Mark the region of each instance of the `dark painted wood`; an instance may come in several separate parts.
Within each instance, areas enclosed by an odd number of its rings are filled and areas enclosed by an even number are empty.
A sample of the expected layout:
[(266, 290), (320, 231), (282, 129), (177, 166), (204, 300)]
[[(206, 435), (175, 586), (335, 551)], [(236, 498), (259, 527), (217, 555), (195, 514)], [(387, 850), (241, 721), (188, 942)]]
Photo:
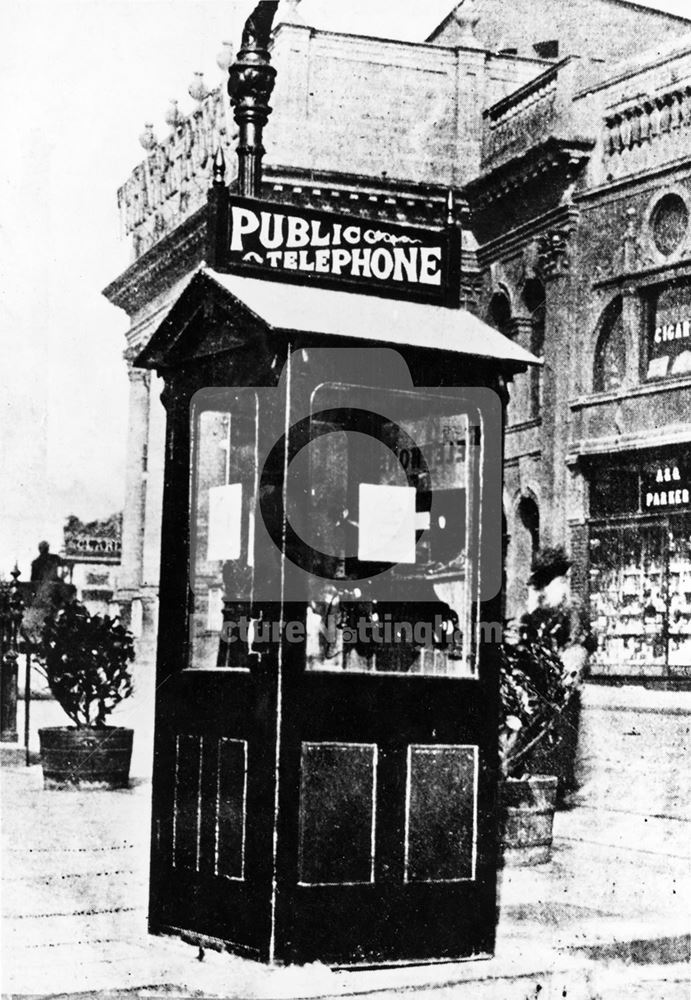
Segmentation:
[[(207, 239), (207, 263), (218, 272), (245, 274), (265, 280), (317, 286), (343, 291), (429, 303), (457, 308), (460, 304), (462, 239), (460, 227), (454, 224), (435, 229), (380, 220), (369, 220), (359, 216), (236, 196), (224, 185), (214, 184), (208, 194)], [(440, 250), (439, 270), (440, 280), (438, 285), (409, 280), (380, 279), (362, 274), (353, 276), (315, 270), (314, 252), (325, 248), (323, 240), (335, 225), (339, 227), (333, 248), (349, 251), (357, 247), (358, 253), (396, 246), (408, 249), (434, 247)], [(302, 252), (308, 254), (310, 270), (300, 269), (297, 262), (294, 269), (271, 265), (256, 232), (248, 233), (241, 250), (233, 250), (232, 206), (252, 211), (258, 217), (264, 212), (280, 220), (298, 216), (309, 225), (321, 226), (316, 239), (297, 249), (295, 256)], [(341, 233), (350, 227), (383, 235), (369, 243), (362, 236), (355, 245), (342, 238)], [(274, 224), (272, 220), (272, 248), (281, 254), (288, 248), (285, 239), (280, 245), (274, 239)]]
[[(317, 335), (291, 343), (285, 334), (264, 328), (240, 305), (201, 279), (174, 309), (142, 360), (164, 373), (167, 425), (152, 823), (150, 927), (154, 933), (177, 933), (222, 941), (231, 950), (267, 961), (348, 963), (459, 958), (492, 952), (495, 932), (497, 812), (496, 808), (498, 667), (495, 646), (479, 646), (479, 679), (307, 671), (304, 643), (266, 644), (246, 655), (247, 671), (187, 670), (190, 597), (188, 577), (190, 534), (191, 403), (197, 391), (215, 386), (275, 386), (289, 350), (320, 346)], [(439, 837), (445, 814), (431, 786), (416, 795), (409, 862), (414, 878), (406, 882), (406, 777), (410, 745), (478, 747), (477, 853), (473, 879), (423, 883), (420, 874), (467, 874), (467, 845), (449, 862), (422, 843), (427, 835)], [(400, 349), (417, 385), (486, 385), (505, 395), (499, 366), (418, 349)], [(376, 776), (374, 881), (351, 885), (304, 885), (327, 875), (358, 882), (367, 873), (366, 842), (371, 816), (365, 803), (372, 777)], [(254, 606), (267, 619), (305, 620), (306, 604)], [(344, 765), (337, 778), (337, 754), (304, 746), (319, 743), (376, 746), (376, 775), (373, 767), (374, 751), (341, 753)], [(500, 596), (477, 609), (481, 621), (500, 621)], [(467, 812), (467, 770), (449, 785)], [(266, 554), (257, 568), (258, 573), (280, 574), (280, 557)], [(310, 396), (308, 380), (293, 386), (292, 404)], [(436, 826), (419, 815), (425, 803), (439, 811)], [(448, 759), (443, 780), (450, 781)], [(247, 785), (243, 788), (246, 749)]]

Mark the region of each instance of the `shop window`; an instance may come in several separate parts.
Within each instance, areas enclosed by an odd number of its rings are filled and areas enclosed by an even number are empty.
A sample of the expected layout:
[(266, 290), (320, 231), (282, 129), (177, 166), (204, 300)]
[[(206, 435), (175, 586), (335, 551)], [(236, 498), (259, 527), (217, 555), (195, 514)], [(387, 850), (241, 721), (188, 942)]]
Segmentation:
[[(545, 289), (541, 282), (535, 279), (531, 279), (526, 284), (523, 291), (524, 304), (530, 315), (532, 325), (530, 351), (542, 361), (544, 357), (544, 350), (546, 315)], [(537, 416), (541, 411), (543, 403), (543, 366), (535, 366), (530, 369), (530, 407), (532, 416)]]
[(662, 519), (655, 523), (603, 527), (590, 531), (590, 585), (592, 625), (598, 638), (598, 649), (593, 658), (593, 673), (653, 676), (678, 675), (691, 676), (691, 517), (680, 515)]
[(678, 194), (670, 193), (663, 196), (655, 207), (651, 220), (651, 225), (653, 241), (659, 253), (665, 256), (670, 256), (680, 247), (687, 233), (689, 221), (689, 215), (686, 203)]
[(647, 379), (654, 379), (691, 374), (691, 284), (687, 282), (669, 284), (653, 292), (650, 306), (647, 355), (648, 359)]
[(624, 383), (627, 361), (627, 345), (622, 313), (622, 300), (618, 297), (605, 310), (600, 325), (600, 332), (596, 346), (593, 379), (593, 387), (595, 392), (612, 391), (618, 389)]
[(634, 464), (596, 472), (591, 481), (591, 510), (589, 582), (592, 627), (599, 641), (593, 660), (594, 674), (663, 677), (691, 677), (691, 455), (669, 453)]

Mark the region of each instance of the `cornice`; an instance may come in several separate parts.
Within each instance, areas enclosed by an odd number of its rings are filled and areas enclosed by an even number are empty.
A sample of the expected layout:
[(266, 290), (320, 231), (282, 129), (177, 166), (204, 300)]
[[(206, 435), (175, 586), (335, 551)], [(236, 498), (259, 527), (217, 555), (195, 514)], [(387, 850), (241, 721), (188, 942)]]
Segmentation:
[[(387, 178), (376, 178), (363, 175), (314, 171), (280, 166), (267, 168), (263, 177), (262, 196), (269, 201), (341, 211), (395, 221), (442, 226), (445, 222), (448, 187)], [(131, 316), (169, 288), (203, 260), (205, 251), (206, 204), (202, 206), (149, 248), (103, 290), (104, 296)], [(458, 212), (463, 213), (466, 208), (462, 198), (458, 197)]]
[(113, 304), (123, 309), (131, 316), (153, 299), (164, 292), (195, 265), (203, 259), (205, 234), (206, 206), (202, 206), (173, 230), (149, 249), (103, 290), (102, 294)]
[(565, 463), (570, 466), (577, 466), (580, 461), (616, 454), (620, 454), (688, 443), (691, 439), (691, 430), (688, 425), (674, 425), (652, 435), (649, 430), (617, 437), (588, 438), (572, 441)]
[[(584, 202), (584, 210), (600, 207), (600, 204), (616, 200), (617, 194), (622, 199), (631, 193), (626, 189), (635, 187), (639, 189), (645, 189), (646, 185), (665, 176), (688, 170), (691, 166), (691, 157), (685, 156), (675, 160), (617, 178), (573, 194), (574, 202)], [(597, 205), (586, 204), (601, 199)]]
[(691, 259), (686, 257), (672, 263), (667, 262), (636, 269), (626, 269), (599, 279), (592, 282), (592, 289), (618, 288), (630, 285), (638, 288), (661, 284), (681, 278), (691, 278)]
[(571, 204), (563, 204), (538, 216), (479, 247), (477, 253), (478, 261), (481, 267), (486, 267), (495, 261), (520, 253), (527, 243), (552, 233), (558, 232), (568, 235), (576, 226), (579, 215), (578, 208)]
[(544, 181), (546, 175), (556, 172), (564, 172), (570, 182), (578, 174), (590, 157), (595, 141), (589, 138), (575, 138), (567, 140), (551, 137), (541, 143), (497, 166), (489, 169), (461, 189), (461, 195), (467, 199), (471, 212), (475, 212), (513, 195), (535, 181)]
[(678, 391), (688, 391), (691, 387), (691, 376), (686, 375), (671, 379), (643, 384), (636, 386), (630, 386), (612, 391), (576, 397), (569, 402), (569, 406), (572, 411), (576, 411), (598, 406), (622, 402), (635, 397), (640, 397)]

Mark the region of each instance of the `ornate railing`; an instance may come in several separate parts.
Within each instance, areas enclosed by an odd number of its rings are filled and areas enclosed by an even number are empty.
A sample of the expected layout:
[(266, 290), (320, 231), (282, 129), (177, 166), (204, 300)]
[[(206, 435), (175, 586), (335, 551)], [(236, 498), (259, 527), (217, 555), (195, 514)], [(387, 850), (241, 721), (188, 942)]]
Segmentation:
[(691, 86), (680, 86), (663, 94), (641, 98), (607, 115), (604, 122), (603, 155), (605, 174), (609, 180), (632, 174), (656, 164), (689, 155), (689, 129), (691, 125)]
[(235, 159), (231, 152), (237, 132), (226, 95), (220, 86), (206, 94), (195, 111), (186, 118), (173, 116), (170, 136), (158, 143), (148, 127), (139, 141), (150, 150), (145, 160), (137, 166), (118, 192), (118, 204), (124, 235), (132, 236), (135, 259), (205, 203), (209, 184), (211, 163), (217, 144), (224, 149), (227, 164), (233, 164)]
[(492, 106), (483, 113), (484, 125), (482, 148), (482, 170), (490, 170), (531, 149), (553, 136), (565, 139), (585, 139), (591, 130), (582, 118), (579, 107), (574, 103), (575, 77), (579, 64), (578, 59), (570, 57), (555, 65)]
[(484, 112), (484, 128), (482, 154), (483, 166), (494, 165), (501, 159), (506, 158), (520, 146), (527, 145), (531, 133), (553, 119), (557, 94), (558, 76), (558, 66), (554, 66)]

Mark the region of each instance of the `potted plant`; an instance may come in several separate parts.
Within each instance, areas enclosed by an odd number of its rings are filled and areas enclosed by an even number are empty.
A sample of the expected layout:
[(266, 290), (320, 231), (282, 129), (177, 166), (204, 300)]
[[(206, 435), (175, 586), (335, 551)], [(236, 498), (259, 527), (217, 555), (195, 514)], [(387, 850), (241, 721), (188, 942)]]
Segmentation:
[(73, 726), (41, 728), (39, 734), (45, 788), (66, 787), (123, 788), (128, 785), (133, 733), (131, 729), (107, 726), (106, 719), (115, 707), (132, 693), (130, 664), (134, 657), (133, 637), (117, 620), (108, 616), (91, 615), (80, 602), (72, 601), (48, 615), (43, 626), (38, 660), (51, 692), (74, 724)]
[(500, 679), (500, 742), (502, 821), (502, 837), (505, 859), (520, 864), (535, 864), (550, 860), (554, 814), (559, 788), (567, 792), (573, 786), (580, 685), (593, 642), (586, 616), (569, 594), (567, 576), (571, 564), (560, 548), (543, 550), (534, 560), (530, 581), (532, 609), (522, 617), (513, 640), (502, 644)]

